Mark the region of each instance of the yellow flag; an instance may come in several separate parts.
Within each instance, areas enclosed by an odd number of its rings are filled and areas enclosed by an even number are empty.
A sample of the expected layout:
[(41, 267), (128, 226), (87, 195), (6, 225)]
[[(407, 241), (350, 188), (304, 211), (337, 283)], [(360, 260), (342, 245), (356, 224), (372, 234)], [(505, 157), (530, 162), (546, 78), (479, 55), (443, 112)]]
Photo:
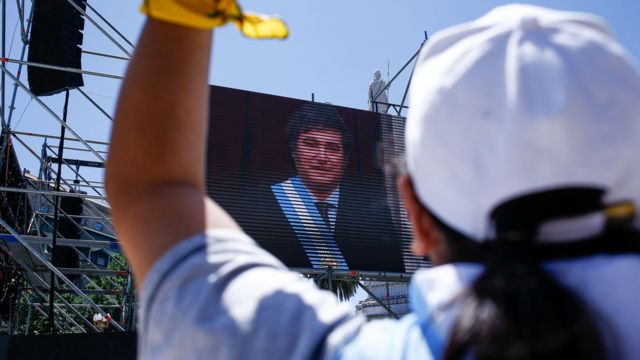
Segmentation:
[(144, 14), (154, 19), (189, 27), (208, 29), (224, 25), (229, 22), (233, 22), (245, 36), (252, 38), (274, 38), (283, 39), (288, 36), (288, 28), (282, 20), (276, 17), (247, 12), (243, 12), (235, 0), (144, 0), (141, 9)]
[(288, 29), (285, 23), (278, 18), (266, 16), (254, 13), (244, 12), (242, 18), (238, 20), (235, 20), (236, 25), (245, 36), (252, 38), (276, 38), (283, 39), (288, 36)]

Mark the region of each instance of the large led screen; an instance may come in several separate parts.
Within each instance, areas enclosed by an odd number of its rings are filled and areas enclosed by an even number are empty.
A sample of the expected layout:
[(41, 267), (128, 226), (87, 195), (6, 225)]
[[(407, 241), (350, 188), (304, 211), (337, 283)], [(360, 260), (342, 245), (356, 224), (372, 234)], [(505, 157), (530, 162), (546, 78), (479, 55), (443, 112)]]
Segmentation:
[(411, 272), (428, 264), (424, 259), (413, 256), (410, 251), (411, 233), (396, 188), (393, 175), (383, 170), (403, 151), (404, 119), (356, 109), (232, 89), (212, 86), (211, 95), (207, 174), (207, 193), (228, 211), (249, 235), (286, 265), (293, 268), (332, 268), (342, 270), (389, 272)]

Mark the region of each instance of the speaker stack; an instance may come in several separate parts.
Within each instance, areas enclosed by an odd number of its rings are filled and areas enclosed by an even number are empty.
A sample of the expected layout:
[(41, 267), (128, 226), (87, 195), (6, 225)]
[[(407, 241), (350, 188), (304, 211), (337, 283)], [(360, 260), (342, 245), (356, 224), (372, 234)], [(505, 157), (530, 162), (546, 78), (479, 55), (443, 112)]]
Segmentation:
[[(29, 48), (28, 62), (38, 63), (68, 68), (81, 69), (81, 46), (83, 39), (84, 19), (80, 12), (67, 0), (35, 0)], [(28, 69), (28, 78), (30, 90), (38, 96), (52, 95), (68, 89), (84, 86), (82, 74), (65, 71), (47, 69), (30, 65)], [(86, 3), (82, 0), (71, 0), (85, 11)]]
[[(83, 211), (83, 199), (78, 197), (62, 197), (60, 200), (60, 209), (62, 210), (58, 222), (58, 233), (63, 237), (67, 239), (79, 239), (83, 230), (75, 223), (80, 223), (81, 218), (79, 218)], [(75, 268), (79, 268), (79, 255), (72, 247), (66, 246), (57, 246), (54, 264), (56, 267)], [(88, 254), (88, 249), (82, 248), (77, 249)], [(68, 275), (67, 277), (72, 280), (78, 276)]]

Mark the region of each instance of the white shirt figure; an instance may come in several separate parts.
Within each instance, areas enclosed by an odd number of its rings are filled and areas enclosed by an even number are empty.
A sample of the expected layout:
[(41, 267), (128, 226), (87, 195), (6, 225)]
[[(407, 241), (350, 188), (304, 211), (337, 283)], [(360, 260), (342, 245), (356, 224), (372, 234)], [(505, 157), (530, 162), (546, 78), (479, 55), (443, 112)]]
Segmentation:
[[(368, 111), (375, 111), (381, 113), (386, 113), (389, 105), (383, 104), (374, 104), (374, 96), (376, 102), (388, 103), (388, 99), (386, 87), (386, 82), (381, 79), (381, 74), (379, 70), (376, 70), (374, 74), (374, 80), (370, 83), (369, 88), (368, 102), (369, 106)], [(383, 91), (381, 90), (386, 89)]]

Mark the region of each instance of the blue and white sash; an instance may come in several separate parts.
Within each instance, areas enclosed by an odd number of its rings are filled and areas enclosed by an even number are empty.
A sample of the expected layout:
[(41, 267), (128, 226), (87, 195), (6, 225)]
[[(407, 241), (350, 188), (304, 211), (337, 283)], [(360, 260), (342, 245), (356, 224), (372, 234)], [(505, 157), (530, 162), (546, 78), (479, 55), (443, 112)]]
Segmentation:
[(348, 267), (333, 237), (333, 233), (322, 217), (316, 206), (314, 197), (304, 186), (298, 177), (293, 177), (284, 182), (272, 185), (271, 188), (282, 210), (302, 245), (311, 263), (313, 268), (326, 268), (330, 266), (335, 269), (348, 270)]

